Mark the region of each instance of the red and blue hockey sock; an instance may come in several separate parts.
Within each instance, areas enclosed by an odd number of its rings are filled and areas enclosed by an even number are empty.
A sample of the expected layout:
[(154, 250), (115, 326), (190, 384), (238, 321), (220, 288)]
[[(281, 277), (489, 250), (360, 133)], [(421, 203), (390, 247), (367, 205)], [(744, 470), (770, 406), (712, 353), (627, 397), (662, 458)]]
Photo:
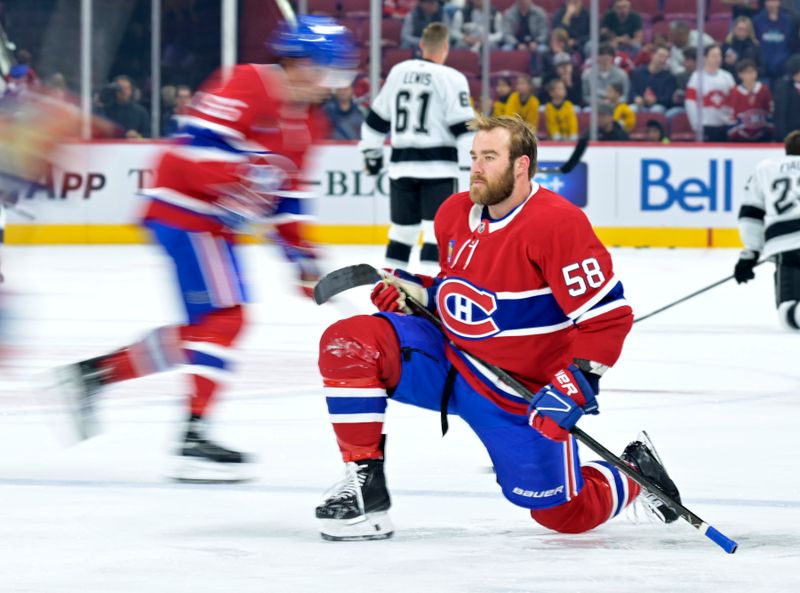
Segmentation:
[(583, 487), (575, 498), (564, 504), (551, 508), (531, 511), (532, 518), (543, 526), (558, 532), (567, 533), (581, 533), (591, 530), (616, 516), (638, 496), (640, 489), (638, 485), (605, 461), (597, 461), (584, 464), (581, 468)]
[(396, 386), (400, 377), (401, 364), (399, 344), (390, 323), (380, 317), (366, 316), (357, 316), (335, 323), (325, 331), (320, 341), (319, 367), (324, 381), (326, 401), (336, 437), (344, 461), (353, 461), (382, 458), (381, 439), (387, 396), (386, 390)]
[(192, 377), (191, 414), (203, 415), (220, 386), (231, 373), (231, 355), (230, 350), (244, 323), (242, 307), (237, 306), (214, 311), (192, 324), (159, 328), (151, 332), (142, 340), (128, 347), (99, 358), (96, 363), (105, 373), (104, 383), (114, 383), (165, 371), (179, 367)]

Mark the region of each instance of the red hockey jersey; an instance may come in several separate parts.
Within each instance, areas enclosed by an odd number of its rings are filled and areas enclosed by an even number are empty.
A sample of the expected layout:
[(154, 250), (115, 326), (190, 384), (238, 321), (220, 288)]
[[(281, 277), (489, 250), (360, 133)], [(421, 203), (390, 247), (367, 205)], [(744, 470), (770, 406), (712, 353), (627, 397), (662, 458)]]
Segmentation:
[[(622, 285), (614, 275), (610, 254), (600, 242), (583, 212), (560, 196), (534, 183), (532, 193), (526, 201), (500, 220), (489, 220), (483, 207), (472, 203), (467, 192), (452, 195), (440, 208), (434, 221), (440, 255), (441, 272), (436, 282), (435, 303), (447, 335), (459, 348), (508, 371), (534, 392), (550, 382), (555, 372), (578, 357), (611, 366), (618, 360), (625, 337), (632, 326), (632, 311), (624, 297)], [(474, 359), (449, 349), (448, 357), (474, 388), (508, 411), (522, 414), (528, 404), (504, 384), (493, 382)]]
[(760, 140), (772, 132), (772, 128), (769, 122), (769, 118), (772, 112), (772, 97), (768, 86), (757, 81), (752, 92), (740, 84), (733, 89), (729, 97), (729, 102), (735, 122), (734, 126), (728, 131), (728, 135), (734, 140), (749, 141)]
[(151, 199), (145, 214), (145, 220), (157, 220), (191, 231), (225, 232), (218, 200), (237, 184), (271, 184), (274, 210), (283, 220), (302, 217), (304, 208), (299, 200), (308, 196), (300, 190), (299, 184), (308, 149), (319, 134), (320, 129), (315, 125), (306, 106), (290, 102), (284, 93), (287, 86), (282, 70), (274, 66), (249, 64), (236, 66), (225, 75), (218, 73), (195, 95), (186, 116), (182, 117), (181, 140), (164, 152), (156, 168), (154, 185), (142, 193)]

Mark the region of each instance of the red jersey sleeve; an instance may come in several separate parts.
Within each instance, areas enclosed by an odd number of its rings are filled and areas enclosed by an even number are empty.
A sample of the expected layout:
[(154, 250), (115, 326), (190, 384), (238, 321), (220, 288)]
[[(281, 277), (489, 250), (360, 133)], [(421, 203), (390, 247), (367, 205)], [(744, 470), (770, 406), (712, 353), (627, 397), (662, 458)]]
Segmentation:
[(625, 299), (622, 284), (615, 276), (610, 254), (599, 240), (584, 213), (573, 206), (560, 208), (550, 220), (550, 224), (542, 225), (539, 252), (532, 254), (561, 309), (575, 322), (578, 331), (572, 347), (571, 356), (597, 362), (610, 367), (619, 358), (624, 340), (632, 326), (633, 319), (632, 310)]

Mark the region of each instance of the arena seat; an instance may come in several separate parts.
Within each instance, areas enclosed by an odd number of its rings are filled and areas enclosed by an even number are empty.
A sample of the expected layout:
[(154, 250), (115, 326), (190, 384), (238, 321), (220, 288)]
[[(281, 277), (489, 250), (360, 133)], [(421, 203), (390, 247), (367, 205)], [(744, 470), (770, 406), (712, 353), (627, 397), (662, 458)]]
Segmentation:
[(503, 71), (530, 73), (531, 53), (526, 50), (511, 50), (507, 51), (499, 50), (493, 50), (490, 55), (490, 71), (493, 73)]
[(669, 138), (673, 141), (695, 141), (695, 133), (690, 124), (688, 117), (684, 111), (671, 117), (669, 121)]
[(480, 57), (478, 53), (467, 49), (451, 49), (446, 60), (445, 64), (459, 71), (468, 76), (479, 76), (481, 71), (480, 62)]
[(655, 121), (661, 124), (665, 134), (668, 135), (668, 131), (669, 129), (667, 117), (663, 114), (646, 112), (638, 112), (636, 115), (636, 123), (634, 128), (630, 134), (631, 140), (644, 140), (646, 137), (647, 124), (651, 121)]

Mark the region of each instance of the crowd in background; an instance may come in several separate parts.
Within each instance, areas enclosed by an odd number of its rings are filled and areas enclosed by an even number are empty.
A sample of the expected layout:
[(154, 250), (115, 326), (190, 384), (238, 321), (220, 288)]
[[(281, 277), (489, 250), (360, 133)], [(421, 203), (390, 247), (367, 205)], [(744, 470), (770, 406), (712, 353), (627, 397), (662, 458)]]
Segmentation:
[[(692, 141), (700, 130), (707, 141), (759, 142), (782, 139), (789, 131), (800, 128), (800, 0), (707, 0), (703, 40), (702, 117), (697, 108), (699, 88), (695, 0), (600, 0), (601, 13), (597, 87), (599, 136), (601, 140)], [(587, 0), (493, 0), (489, 19), (485, 23), (482, 0), (396, 0), (383, 2), (381, 76), (385, 76), (395, 63), (416, 56), (421, 32), (429, 22), (443, 21), (451, 30), (451, 51), (447, 63), (467, 75), (476, 109), (497, 114), (519, 114), (533, 125), (541, 138), (571, 140), (587, 131), (591, 115), (588, 106), (593, 91), (589, 55), (590, 18)], [(167, 3), (163, 55), (159, 130), (152, 129), (149, 80), (146, 60), (128, 60), (124, 46), (111, 62), (109, 81), (95, 86), (93, 111), (114, 123), (112, 135), (122, 138), (149, 138), (174, 132), (193, 90), (213, 69), (185, 36), (169, 33), (198, 22), (198, 9), (177, 0)], [(369, 0), (305, 0), (309, 13), (333, 15), (350, 28), (360, 51), (359, 74), (352, 87), (337, 90), (321, 108), (330, 123), (330, 138), (338, 140), (358, 139), (368, 105)], [(76, 85), (67, 71), (46, 71), (41, 80), (34, 69), (36, 53), (23, 49), (15, 52), (15, 62), (0, 84), (0, 94), (13, 96), (30, 86), (67, 98)], [(481, 103), (482, 81), (480, 63), (484, 30), (489, 31), (491, 103)], [(126, 30), (120, 45), (142, 49), (145, 39)], [(0, 1), (0, 24), (13, 29), (13, 23), (5, 23), (6, 12)], [(128, 28), (135, 32), (136, 15), (132, 13)]]
[[(699, 128), (707, 141), (757, 142), (780, 140), (791, 130), (800, 128), (800, 0), (706, 0), (703, 43), (702, 120), (697, 109), (699, 93), (696, 17), (696, 0), (600, 0), (601, 13), (597, 87), (599, 136), (601, 140), (694, 141)], [(421, 30), (432, 21), (444, 21), (451, 29), (451, 53), (447, 63), (468, 75), (476, 107), (497, 114), (519, 114), (533, 125), (541, 138), (572, 139), (588, 130), (591, 89), (589, 0), (494, 0), (486, 23), (481, 0), (398, 0), (383, 3), (382, 43), (383, 47), (382, 75), (397, 61), (415, 56)], [(368, 42), (368, 23), (362, 2), (346, 1), (318, 3), (309, 0), (310, 11), (342, 18), (366, 49)], [(491, 105), (480, 105), (480, 55), (484, 29), (488, 31), (491, 54)], [(364, 80), (356, 84), (355, 105), (365, 107), (369, 87)], [(334, 122), (346, 116), (333, 109)], [(362, 60), (362, 76), (366, 77), (367, 63)], [(346, 112), (348, 121), (356, 118), (351, 112)]]

